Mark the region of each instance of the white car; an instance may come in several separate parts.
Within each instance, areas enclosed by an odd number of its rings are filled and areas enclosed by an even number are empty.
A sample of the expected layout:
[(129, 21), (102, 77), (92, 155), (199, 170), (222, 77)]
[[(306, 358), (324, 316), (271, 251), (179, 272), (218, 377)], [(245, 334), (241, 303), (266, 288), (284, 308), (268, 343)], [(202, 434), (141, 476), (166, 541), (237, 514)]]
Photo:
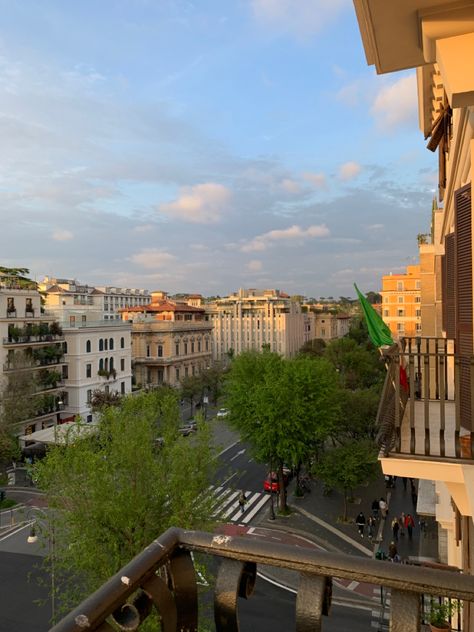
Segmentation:
[(225, 408), (221, 408), (217, 413), (217, 418), (224, 418), (228, 416), (230, 412), (229, 410)]

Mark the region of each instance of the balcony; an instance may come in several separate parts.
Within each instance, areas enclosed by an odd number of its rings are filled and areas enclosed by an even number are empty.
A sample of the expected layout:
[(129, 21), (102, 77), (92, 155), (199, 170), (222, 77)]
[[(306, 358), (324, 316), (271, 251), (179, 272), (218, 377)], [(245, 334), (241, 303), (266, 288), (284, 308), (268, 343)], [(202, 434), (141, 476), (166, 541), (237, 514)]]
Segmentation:
[[(423, 596), (428, 595), (457, 600), (474, 601), (474, 577), (453, 571), (389, 563), (382, 561), (307, 549), (244, 537), (235, 537), (171, 528), (154, 541), (142, 552), (52, 628), (49, 632), (78, 632), (82, 630), (138, 630), (155, 605), (161, 617), (161, 630), (198, 630), (198, 577), (193, 564), (192, 552), (199, 552), (221, 559), (214, 590), (214, 618), (217, 632), (239, 631), (238, 597), (251, 598), (259, 564), (288, 569), (300, 573), (300, 582), (296, 602), (296, 630), (320, 630), (323, 617), (330, 614), (332, 578), (339, 578), (367, 582), (391, 589), (390, 631), (395, 632), (414, 632), (420, 630), (420, 623), (426, 619)], [(275, 630), (281, 629), (275, 623)]]
[(3, 338), (3, 345), (8, 347), (10, 346), (14, 347), (18, 346), (23, 345), (31, 346), (32, 345), (36, 346), (48, 344), (52, 342), (61, 342), (65, 340), (64, 335), (56, 335), (49, 334), (45, 335), (21, 335), (17, 337), (9, 336)]

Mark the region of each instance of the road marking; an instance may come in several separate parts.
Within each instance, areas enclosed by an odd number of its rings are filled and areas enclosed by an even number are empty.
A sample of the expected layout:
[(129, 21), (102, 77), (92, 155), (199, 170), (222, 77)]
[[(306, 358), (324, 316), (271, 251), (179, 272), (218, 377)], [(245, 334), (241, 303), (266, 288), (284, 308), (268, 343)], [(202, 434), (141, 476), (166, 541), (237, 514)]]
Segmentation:
[(12, 536), (18, 533), (24, 529), (31, 526), (30, 525), (35, 521), (33, 520), (34, 521), (30, 521), (18, 528), (6, 535), (2, 537), (0, 537), (0, 542), (7, 539)]
[(227, 480), (222, 483), (222, 485), (225, 485), (233, 478), (239, 473), (235, 472), (233, 472), (235, 473), (231, 475)]
[(270, 498), (266, 493), (252, 510), (253, 511), (249, 512), (242, 521), (246, 525), (266, 503)]
[(236, 453), (230, 460), (231, 461), (235, 460), (237, 458), (242, 455), (246, 452), (246, 449), (244, 448)]
[(352, 581), (347, 587), (348, 590), (353, 590), (360, 585), (358, 581)]
[(240, 443), (240, 440), (237, 440), (219, 453), (218, 453), (216, 458), (220, 457), (222, 455), (229, 450), (239, 443)]

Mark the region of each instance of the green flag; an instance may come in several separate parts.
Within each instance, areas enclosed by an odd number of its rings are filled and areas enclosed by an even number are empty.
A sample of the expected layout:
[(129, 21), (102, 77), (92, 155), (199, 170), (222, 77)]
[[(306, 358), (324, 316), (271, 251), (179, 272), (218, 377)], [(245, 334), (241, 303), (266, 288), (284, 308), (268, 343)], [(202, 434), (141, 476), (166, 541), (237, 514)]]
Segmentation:
[(356, 284), (354, 283), (355, 288), (365, 317), (368, 329), (368, 333), (371, 340), (376, 347), (380, 347), (384, 345), (390, 345), (394, 344), (390, 330), (381, 317), (359, 290)]

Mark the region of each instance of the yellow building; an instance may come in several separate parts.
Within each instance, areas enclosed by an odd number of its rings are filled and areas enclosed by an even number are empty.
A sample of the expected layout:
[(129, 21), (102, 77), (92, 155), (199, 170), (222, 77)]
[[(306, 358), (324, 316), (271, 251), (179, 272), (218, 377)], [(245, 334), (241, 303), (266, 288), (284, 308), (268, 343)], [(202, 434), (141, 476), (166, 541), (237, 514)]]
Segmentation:
[(406, 274), (390, 274), (382, 277), (382, 316), (384, 321), (389, 327), (394, 338), (421, 335), (421, 292), (420, 265), (407, 266)]
[[(474, 75), (471, 62), (474, 58), (474, 3), (461, 1), (403, 0), (394, 3), (383, 0), (354, 0), (367, 61), (381, 73), (417, 68), (419, 124), (429, 150), (438, 153), (438, 198), (443, 204), (443, 209), (433, 208), (431, 243), (420, 245), (423, 338), (408, 339), (402, 353), (386, 358), (390, 368), (379, 410), (379, 443), (382, 468), (386, 474), (419, 479), (418, 509), (435, 516), (439, 526), (439, 553), (441, 561), (459, 567), (464, 573), (473, 574), (474, 564), (474, 391), (474, 342), (472, 181), (474, 173)], [(463, 602), (463, 630), (474, 630), (473, 603)], [(399, 361), (406, 365), (408, 376), (408, 390), (400, 384)]]
[(204, 309), (183, 303), (171, 301), (164, 292), (152, 292), (152, 301), (148, 305), (131, 307), (121, 310), (122, 318), (132, 323), (132, 360), (136, 383), (145, 386), (165, 384), (177, 386), (182, 378), (199, 374), (211, 364), (211, 335), (212, 325), (207, 319)]

